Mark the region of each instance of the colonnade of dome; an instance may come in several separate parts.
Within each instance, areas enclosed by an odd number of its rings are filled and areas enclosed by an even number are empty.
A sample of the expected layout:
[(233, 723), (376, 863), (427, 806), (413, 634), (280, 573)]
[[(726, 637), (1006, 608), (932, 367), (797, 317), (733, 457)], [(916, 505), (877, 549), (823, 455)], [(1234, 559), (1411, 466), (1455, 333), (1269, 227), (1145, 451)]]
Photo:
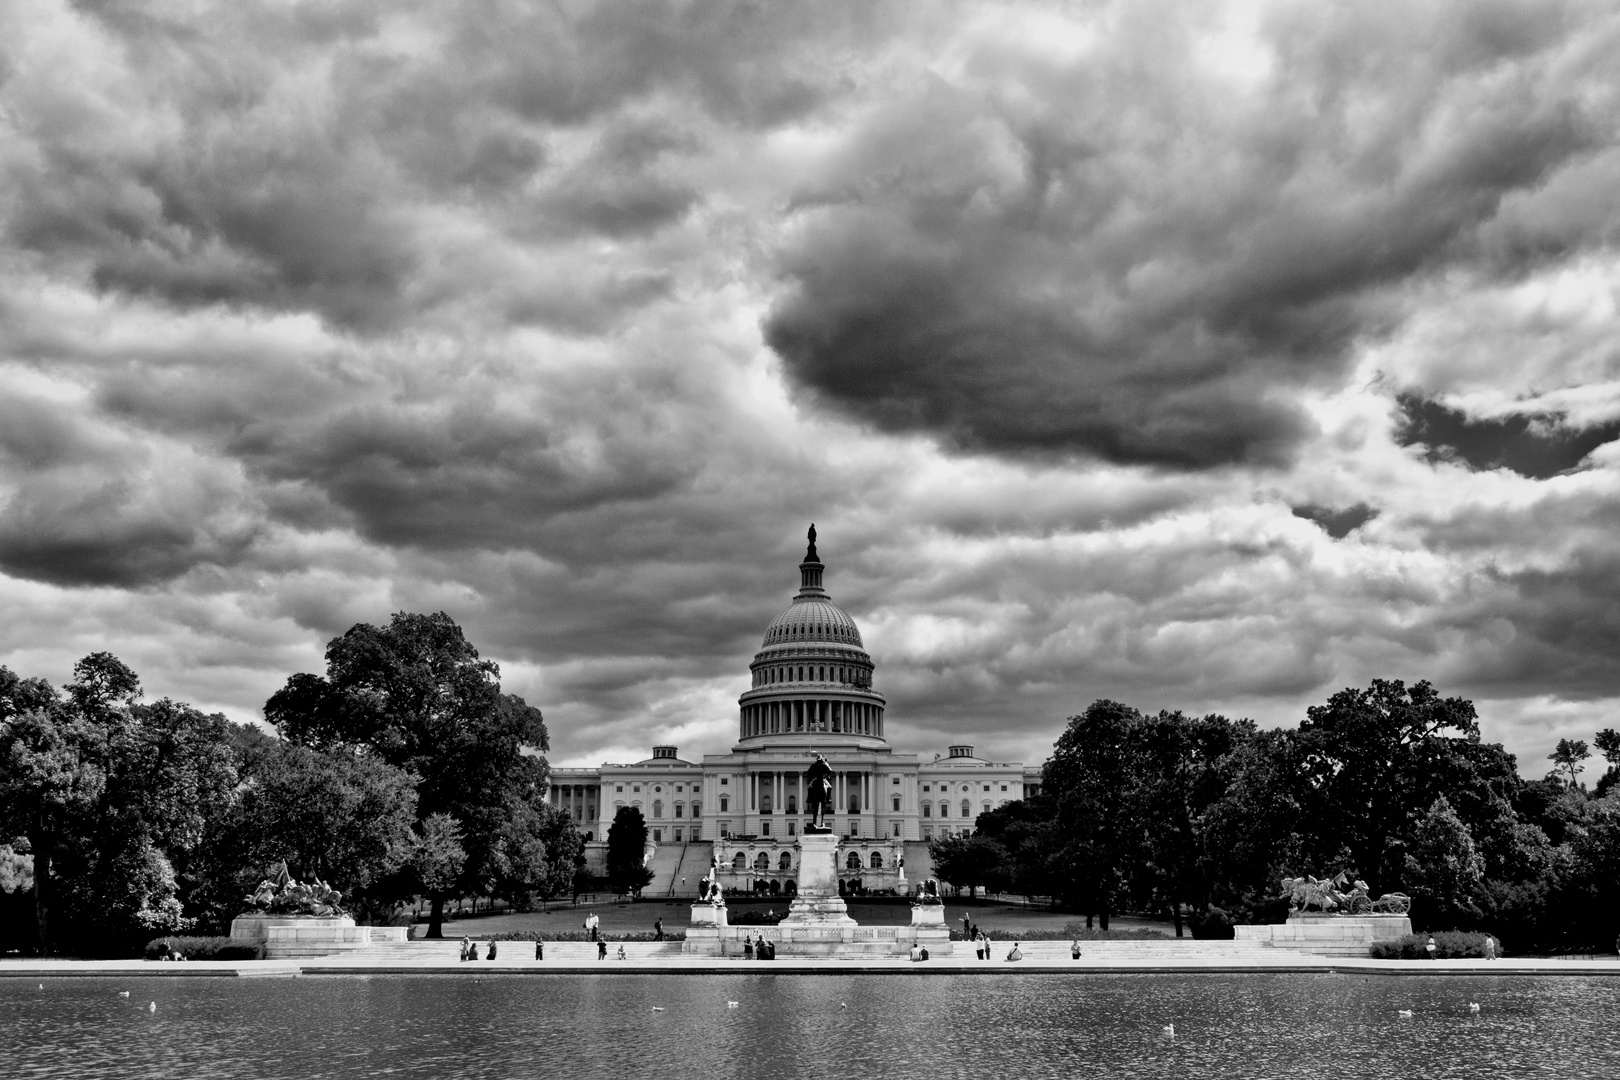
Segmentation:
[(836, 734), (862, 746), (884, 741), (884, 697), (872, 689), (873, 662), (865, 650), (856, 622), (832, 601), (821, 584), (825, 565), (817, 557), (813, 525), (805, 560), (799, 565), (802, 586), (790, 604), (768, 624), (762, 645), (751, 663), (752, 687), (739, 700), (739, 738), (745, 742), (802, 741), (811, 736), (820, 745)]

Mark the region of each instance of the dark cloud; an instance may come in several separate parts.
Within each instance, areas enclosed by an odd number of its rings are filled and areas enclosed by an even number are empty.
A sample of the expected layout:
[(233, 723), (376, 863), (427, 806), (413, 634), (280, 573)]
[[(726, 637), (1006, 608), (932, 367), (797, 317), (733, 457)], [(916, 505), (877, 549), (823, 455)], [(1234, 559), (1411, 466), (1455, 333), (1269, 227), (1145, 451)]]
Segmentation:
[(1378, 515), (1377, 510), (1364, 503), (1358, 503), (1347, 507), (1337, 508), (1311, 504), (1297, 505), (1290, 508), (1294, 516), (1311, 521), (1318, 525), (1333, 539), (1342, 539)]
[[(1353, 344), (1384, 334), (1400, 319), (1399, 287), (1451, 267), (1474, 266), (1512, 275), (1525, 263), (1479, 237), (1506, 198), (1532, 195), (1613, 144), (1613, 125), (1600, 106), (1603, 65), (1579, 34), (1579, 5), (1527, 18), (1517, 5), (1490, 4), (1454, 19), (1445, 9), (1310, 8), (1268, 24), (1275, 70), (1257, 89), (1199, 79), (1189, 26), (1143, 25), (1123, 14), (1096, 46), (1064, 64), (1033, 51), (1021, 61), (988, 53), (954, 77), (941, 75), (872, 114), (838, 160), (799, 193), (800, 228), (780, 256), (786, 290), (767, 318), (766, 335), (794, 382), (815, 399), (886, 430), (930, 432), (957, 446), (1010, 454), (1072, 454), (1185, 468), (1285, 461), (1312, 429), (1284, 390), (1343, 377)], [(1571, 235), (1563, 253), (1594, 241)]]
[(1581, 428), (1568, 427), (1562, 414), (1511, 415), (1503, 417), (1471, 419), (1462, 410), (1454, 409), (1410, 391), (1396, 396), (1400, 416), (1395, 438), (1403, 446), (1421, 446), (1428, 461), (1460, 461), (1475, 470), (1505, 468), (1531, 479), (1547, 479), (1578, 467), (1595, 449), (1620, 437), (1620, 419)]

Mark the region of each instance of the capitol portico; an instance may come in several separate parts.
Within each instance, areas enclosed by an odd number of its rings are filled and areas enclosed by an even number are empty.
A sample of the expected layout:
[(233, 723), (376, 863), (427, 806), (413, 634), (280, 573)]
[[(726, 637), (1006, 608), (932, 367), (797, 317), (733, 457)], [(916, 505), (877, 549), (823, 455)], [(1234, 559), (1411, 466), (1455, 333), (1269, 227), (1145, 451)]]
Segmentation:
[(836, 773), (835, 810), (826, 821), (841, 838), (838, 856), (841, 884), (874, 892), (898, 887), (901, 857), (911, 883), (932, 872), (926, 846), (931, 839), (970, 832), (979, 813), (1036, 792), (1041, 769), (978, 758), (972, 745), (958, 744), (931, 758), (894, 752), (886, 738), (884, 696), (874, 688), (874, 666), (855, 621), (826, 593), (812, 525), (798, 592), (768, 627), (750, 666), (752, 686), (739, 698), (738, 740), (728, 753), (705, 755), (700, 763), (682, 760), (673, 746), (654, 746), (651, 757), (632, 764), (605, 764), (596, 769), (560, 768), (552, 770), (550, 801), (573, 816), (588, 839), (588, 859), (602, 861), (605, 835), (619, 806), (637, 806), (647, 821), (655, 878), (643, 895), (689, 895), (718, 854), (726, 888), (775, 894), (794, 892), (796, 880), (796, 839), (806, 823), (801, 776), (815, 754), (821, 753)]

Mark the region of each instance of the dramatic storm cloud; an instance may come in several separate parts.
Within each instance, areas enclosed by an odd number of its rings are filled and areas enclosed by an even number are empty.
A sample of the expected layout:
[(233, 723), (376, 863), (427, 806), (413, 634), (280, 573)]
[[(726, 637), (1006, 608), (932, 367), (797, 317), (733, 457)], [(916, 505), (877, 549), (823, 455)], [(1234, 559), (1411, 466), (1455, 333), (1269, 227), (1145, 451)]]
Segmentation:
[(288, 673), (317, 668), (326, 638), (400, 610), (447, 610), (550, 722), (558, 761), (597, 763), (673, 739), (689, 755), (726, 747), (760, 630), (792, 593), (805, 525), (817, 521), (830, 591), (861, 623), (900, 747), (931, 752), (963, 739), (993, 754), (1040, 760), (1066, 717), (1097, 697), (1291, 723), (1337, 688), (1380, 677), (1422, 679), (1479, 700), (1484, 726), (1536, 771), (1555, 740), (1620, 723), (1620, 262), (1620, 14), (1604, 3), (509, 4), (489, 2), (107, 3), (19, 0), (0, 9), (0, 664), (61, 680), (79, 655), (108, 648), (133, 664), (149, 689), (250, 720)]

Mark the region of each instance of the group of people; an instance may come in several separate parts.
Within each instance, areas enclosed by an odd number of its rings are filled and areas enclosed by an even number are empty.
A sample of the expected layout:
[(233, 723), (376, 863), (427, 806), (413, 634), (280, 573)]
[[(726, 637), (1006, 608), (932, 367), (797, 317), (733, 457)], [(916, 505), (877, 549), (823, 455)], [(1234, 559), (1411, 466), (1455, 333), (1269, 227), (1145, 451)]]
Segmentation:
[(744, 937), (744, 955), (746, 959), (772, 960), (776, 959), (776, 946), (774, 942), (767, 939), (761, 934), (756, 941), (751, 934)]
[[(461, 939), (460, 952), (460, 961), (476, 961), (480, 959), (478, 945), (465, 936)], [(497, 956), (497, 943), (493, 940), (488, 944), (487, 960), (495, 960)], [(537, 942), (537, 959), (539, 950)]]

